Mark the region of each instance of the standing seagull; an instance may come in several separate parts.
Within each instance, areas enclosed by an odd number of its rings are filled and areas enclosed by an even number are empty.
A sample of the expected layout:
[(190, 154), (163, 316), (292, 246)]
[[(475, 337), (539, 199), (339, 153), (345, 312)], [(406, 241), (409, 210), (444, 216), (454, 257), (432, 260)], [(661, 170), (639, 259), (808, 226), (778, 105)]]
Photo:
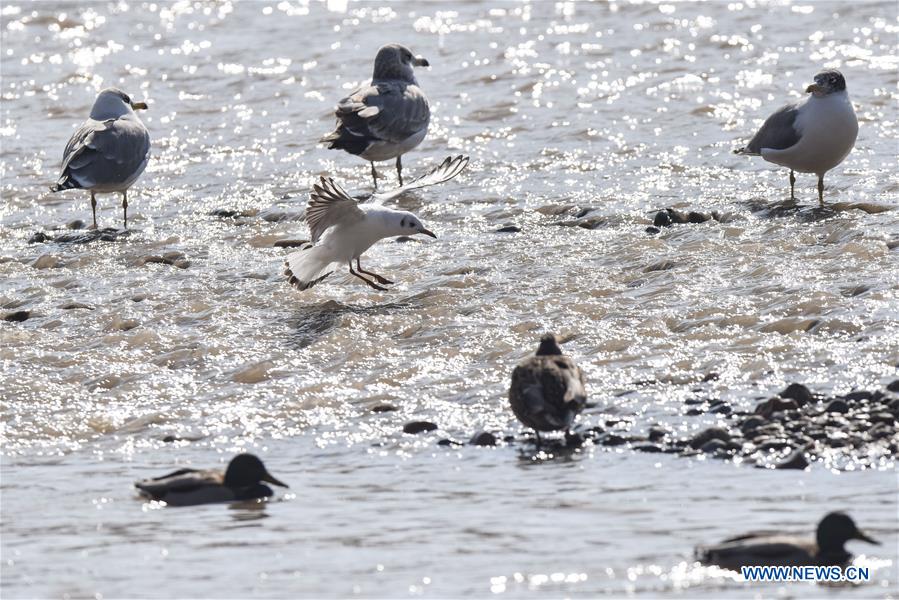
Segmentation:
[[(384, 286), (395, 282), (361, 268), (360, 256), (377, 241), (389, 237), (420, 233), (436, 238), (435, 234), (425, 228), (416, 216), (409, 212), (368, 204), (360, 204), (331, 178), (321, 177), (320, 183), (315, 185), (306, 212), (306, 220), (309, 226), (313, 243), (287, 256), (285, 273), (290, 283), (303, 291), (317, 284), (331, 273), (321, 274), (332, 263), (340, 262), (348, 264), (350, 274), (359, 278), (374, 289), (386, 291)], [(361, 274), (372, 276), (378, 283), (373, 282)], [(353, 269), (353, 259), (357, 270)]]
[(90, 190), (93, 216), (93, 228), (97, 229), (95, 193), (121, 192), (123, 198), (122, 203), (125, 229), (127, 229), (127, 190), (143, 172), (149, 160), (150, 139), (148, 131), (133, 110), (148, 109), (145, 102), (133, 102), (127, 94), (115, 88), (107, 88), (100, 92), (95, 101), (88, 119), (72, 136), (65, 148), (60, 177), (50, 190), (54, 192), (75, 188)]
[(513, 369), (509, 400), (514, 414), (525, 426), (533, 428), (540, 444), (540, 431), (568, 430), (576, 417), (584, 408), (587, 400), (584, 374), (571, 358), (563, 356), (555, 335), (547, 334), (542, 337), (535, 356), (526, 359)]
[(377, 191), (377, 175), (374, 163), (395, 158), (399, 184), (403, 185), (401, 156), (419, 145), (426, 135), (430, 116), (428, 100), (418, 85), (413, 72), (413, 66), (430, 66), (425, 58), (414, 56), (408, 48), (398, 44), (390, 44), (380, 48), (375, 59), (371, 82), (361, 87), (339, 102), (335, 110), (337, 125), (336, 130), (319, 140), (328, 143), (328, 149), (341, 149), (370, 161), (374, 186)]
[(795, 171), (817, 174), (819, 202), (823, 205), (824, 174), (841, 163), (853, 148), (858, 132), (858, 121), (849, 98), (844, 77), (838, 70), (823, 70), (814, 77), (815, 83), (808, 86), (806, 92), (810, 94), (804, 101), (785, 106), (770, 116), (746, 147), (735, 150), (735, 154), (750, 155), (759, 155), (767, 161), (790, 168), (791, 200), (795, 200), (794, 191)]

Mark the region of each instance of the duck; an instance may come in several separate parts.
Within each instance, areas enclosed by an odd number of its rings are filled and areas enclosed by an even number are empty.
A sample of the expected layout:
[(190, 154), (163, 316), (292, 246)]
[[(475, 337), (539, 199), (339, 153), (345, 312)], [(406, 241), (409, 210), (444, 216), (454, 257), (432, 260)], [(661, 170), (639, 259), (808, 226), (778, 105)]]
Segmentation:
[(738, 570), (742, 567), (753, 566), (845, 566), (851, 562), (852, 555), (843, 547), (848, 540), (858, 540), (877, 545), (877, 541), (861, 531), (850, 516), (842, 512), (831, 512), (820, 520), (814, 537), (792, 535), (776, 532), (754, 532), (727, 539), (717, 545), (697, 548), (697, 558), (704, 564), (714, 565), (731, 570)]
[(201, 470), (186, 468), (158, 477), (136, 482), (135, 486), (141, 495), (151, 500), (164, 502), (170, 506), (188, 506), (211, 503), (229, 502), (267, 498), (273, 495), (273, 489), (261, 482), (265, 482), (286, 488), (290, 486), (272, 476), (258, 457), (248, 453), (243, 453), (233, 457), (224, 473), (220, 470)]
[(518, 364), (513, 371), (508, 397), (513, 412), (520, 422), (535, 431), (538, 445), (541, 441), (540, 432), (563, 431), (568, 432), (576, 417), (585, 407), (587, 400), (585, 375), (572, 358), (563, 355), (556, 334), (549, 333), (542, 336), (535, 354)]

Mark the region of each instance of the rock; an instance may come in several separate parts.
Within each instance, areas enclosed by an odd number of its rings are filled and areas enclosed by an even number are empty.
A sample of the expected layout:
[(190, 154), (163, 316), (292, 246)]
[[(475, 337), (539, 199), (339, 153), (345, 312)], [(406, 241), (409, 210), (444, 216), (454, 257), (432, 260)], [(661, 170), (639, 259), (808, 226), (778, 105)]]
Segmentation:
[(660, 453), (663, 451), (661, 447), (655, 444), (640, 444), (638, 445), (634, 445), (633, 449), (637, 451), (651, 453)]
[(655, 216), (653, 221), (653, 225), (657, 227), (667, 227), (672, 225), (672, 220), (671, 213), (670, 209), (666, 209), (658, 212)]
[(86, 225), (84, 221), (80, 219), (77, 219), (70, 222), (66, 225), (67, 229), (76, 230), (84, 229)]
[(657, 234), (661, 232), (661, 231), (658, 227), (654, 226), (648, 226), (650, 227), (646, 227), (645, 232), (649, 234)]
[(92, 306), (83, 303), (72, 301), (59, 305), (59, 308), (63, 310), (82, 309), (94, 310)]
[(759, 404), (755, 409), (755, 413), (769, 419), (773, 413), (786, 410), (797, 409), (798, 407), (797, 403), (791, 399), (785, 400), (778, 397), (773, 397), (768, 400)]
[(899, 379), (897, 379), (892, 382), (886, 386), (886, 390), (893, 392), (899, 392)]
[(469, 445), (484, 446), (495, 446), (497, 443), (497, 437), (490, 432), (482, 431), (474, 434), (469, 441)]
[(899, 414), (899, 399), (894, 399), (889, 402), (888, 407), (890, 411), (894, 414)]
[(52, 237), (49, 236), (42, 232), (37, 232), (28, 239), (27, 244), (39, 243), (43, 243), (52, 240)]
[(407, 423), (403, 427), (403, 432), (409, 434), (419, 434), (419, 433), (432, 431), (438, 429), (438, 427), (435, 423), (426, 421), (412, 421)]
[(650, 427), (648, 434), (648, 439), (651, 441), (658, 441), (662, 439), (668, 435), (667, 431), (659, 427)]
[(889, 425), (894, 423), (896, 420), (895, 416), (889, 412), (878, 412), (871, 415), (870, 419), (872, 423), (882, 424), (884, 423)]
[(241, 215), (240, 211), (229, 209), (216, 209), (208, 213), (212, 216), (222, 218), (233, 218)]
[(824, 410), (825, 412), (830, 413), (836, 413), (845, 414), (849, 412), (849, 407), (847, 403), (843, 400), (839, 399), (835, 399), (828, 403)]
[(34, 268), (38, 269), (57, 268), (63, 265), (60, 258), (49, 254), (44, 254), (35, 260), (32, 264)]
[(606, 433), (599, 438), (600, 443), (605, 446), (616, 446), (620, 445), (625, 444), (627, 440), (623, 437), (619, 435), (612, 433)]
[(725, 401), (719, 401), (712, 404), (709, 408), (709, 412), (715, 414), (722, 414), (727, 415), (732, 413), (732, 409)]
[(443, 438), (437, 442), (437, 445), (442, 446), (446, 446), (457, 447), (465, 445), (456, 440), (449, 438)]
[(774, 469), (792, 469), (803, 470), (809, 467), (809, 463), (805, 455), (806, 448), (800, 448), (779, 463), (775, 465)]
[(759, 427), (764, 425), (767, 422), (762, 417), (756, 416), (750, 416), (741, 423), (740, 427), (744, 434), (747, 432), (752, 431)]
[(886, 423), (882, 422), (877, 424), (869, 430), (869, 434), (872, 439), (884, 439), (893, 436), (896, 432), (895, 428)]
[(714, 439), (720, 440), (723, 442), (727, 442), (731, 440), (731, 436), (728, 431), (720, 427), (710, 427), (698, 433), (694, 437), (690, 439), (689, 444), (693, 449), (700, 449), (708, 442)]
[(713, 454), (725, 449), (727, 446), (726, 442), (719, 439), (711, 439), (699, 448), (701, 452), (708, 454)]
[(861, 391), (854, 391), (844, 395), (842, 398), (848, 402), (866, 402), (872, 400), (874, 396), (872, 392), (863, 390)]
[(704, 376), (702, 380), (702, 382), (718, 381), (719, 377), (720, 377), (718, 373), (716, 372), (710, 372)]
[(685, 412), (686, 417), (687, 416), (697, 416), (703, 414), (703, 410), (699, 408), (691, 408)]
[(795, 401), (797, 406), (803, 406), (814, 401), (814, 397), (813, 396), (806, 386), (796, 383), (792, 383), (780, 393), (780, 397), (784, 399), (791, 399)]
[(370, 411), (376, 413), (381, 413), (390, 412), (398, 410), (397, 407), (389, 404), (378, 404), (371, 408)]
[(792, 445), (790, 441), (785, 439), (772, 439), (768, 438), (757, 443), (757, 450), (766, 452), (772, 450), (778, 451), (790, 448)]
[(20, 310), (22, 311), (17, 311), (6, 314), (3, 318), (4, 321), (11, 322), (23, 322), (29, 319), (32, 315), (31, 311), (25, 310)]
[(507, 224), (495, 230), (495, 233), (516, 233), (521, 231), (521, 228), (513, 224)]
[(687, 216), (687, 222), (696, 224), (705, 222), (711, 219), (711, 216), (706, 214), (695, 211), (690, 211)]
[(289, 239), (282, 239), (274, 242), (273, 247), (288, 248), (301, 247), (309, 243), (309, 240)]

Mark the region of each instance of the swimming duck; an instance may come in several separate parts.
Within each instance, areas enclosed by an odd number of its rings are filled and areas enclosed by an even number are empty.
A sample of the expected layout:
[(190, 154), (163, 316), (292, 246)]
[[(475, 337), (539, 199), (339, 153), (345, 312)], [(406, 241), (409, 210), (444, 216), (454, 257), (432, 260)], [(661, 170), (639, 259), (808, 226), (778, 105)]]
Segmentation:
[(851, 554), (845, 550), (844, 545), (847, 541), (855, 539), (879, 545), (879, 543), (859, 530), (851, 517), (841, 512), (830, 512), (819, 522), (814, 540), (809, 536), (794, 536), (776, 532), (755, 532), (728, 539), (716, 546), (697, 548), (697, 556), (701, 562), (737, 571), (744, 566), (845, 566), (851, 561)]
[(563, 355), (555, 335), (547, 334), (542, 337), (535, 355), (524, 360), (513, 370), (509, 398), (511, 408), (518, 419), (525, 425), (534, 429), (540, 444), (540, 431), (568, 431), (575, 418), (584, 409), (586, 402), (585, 375), (572, 359)]
[(290, 486), (275, 478), (268, 472), (260, 459), (253, 454), (243, 453), (232, 459), (225, 472), (214, 470), (181, 469), (163, 476), (136, 482), (135, 487), (139, 489), (142, 495), (152, 500), (163, 501), (172, 506), (186, 506), (210, 503), (236, 501), (265, 498), (273, 495), (273, 490), (262, 482), (266, 482), (286, 488)]

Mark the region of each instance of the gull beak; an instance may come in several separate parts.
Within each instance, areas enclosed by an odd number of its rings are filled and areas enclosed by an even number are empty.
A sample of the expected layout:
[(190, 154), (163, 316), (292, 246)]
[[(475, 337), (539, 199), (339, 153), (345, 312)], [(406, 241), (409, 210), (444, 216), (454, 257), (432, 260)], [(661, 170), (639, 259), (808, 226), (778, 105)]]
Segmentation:
[(420, 67), (429, 67), (430, 65), (428, 60), (420, 56), (415, 56), (412, 61), (413, 66)]
[(272, 484), (286, 488), (290, 487), (273, 476), (267, 472), (266, 472), (261, 480)]
[(868, 543), (876, 545), (880, 545), (881, 543), (868, 536), (860, 530), (856, 530), (854, 538), (859, 540), (864, 541)]
[(435, 239), (437, 239), (437, 237), (434, 233), (427, 229), (422, 228), (419, 232), (425, 235), (427, 235)]
[(822, 87), (815, 83), (810, 85), (806, 88), (806, 93), (812, 93), (816, 94), (820, 93), (824, 91)]
[(148, 105), (144, 102), (132, 102), (131, 105), (132, 109), (137, 110), (144, 110), (148, 109)]

